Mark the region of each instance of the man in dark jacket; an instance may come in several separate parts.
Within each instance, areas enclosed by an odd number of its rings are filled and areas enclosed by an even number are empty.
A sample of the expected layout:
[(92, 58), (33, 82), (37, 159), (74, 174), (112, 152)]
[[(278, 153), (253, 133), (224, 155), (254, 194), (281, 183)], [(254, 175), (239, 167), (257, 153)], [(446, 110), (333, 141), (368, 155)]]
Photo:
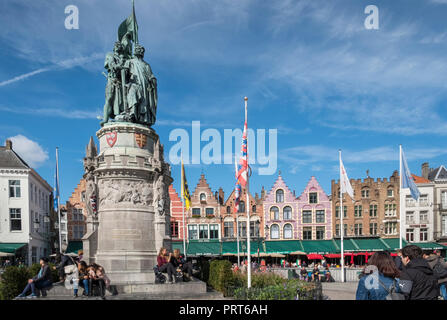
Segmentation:
[(425, 257), (425, 258), (430, 266), (434, 271), (435, 266), (445, 271), (441, 273), (443, 274), (437, 274), (435, 271), (434, 274), (438, 279), (438, 283), (440, 290), (440, 292), (445, 301), (446, 299), (447, 301), (447, 292), (446, 288), (447, 280), (447, 265), (443, 258), (440, 256), (437, 250), (436, 249), (433, 253)]
[(402, 256), (402, 251), (400, 248), (397, 253), (397, 255), (394, 259), (395, 264), (397, 269), (400, 271), (404, 270), (403, 269)]
[(59, 278), (60, 281), (56, 284), (61, 284), (64, 282), (65, 278), (65, 266), (71, 265), (74, 263), (72, 258), (67, 255), (59, 253), (57, 253), (56, 257), (56, 261), (60, 263), (59, 264), (53, 268), (58, 270)]
[(423, 252), (420, 247), (413, 245), (407, 245), (402, 250), (402, 260), (404, 267), (400, 277), (399, 285), (407, 300), (438, 300), (439, 292), (437, 281), (429, 264), (422, 256)]
[(24, 298), (27, 293), (30, 289), (32, 293), (25, 298), (36, 298), (38, 297), (36, 289), (42, 290), (43, 295), (46, 295), (44, 289), (50, 287), (52, 283), (52, 276), (50, 268), (48, 265), (48, 259), (43, 257), (40, 260), (41, 269), (37, 275), (31, 279), (29, 279), (27, 285), (20, 295), (15, 298)]

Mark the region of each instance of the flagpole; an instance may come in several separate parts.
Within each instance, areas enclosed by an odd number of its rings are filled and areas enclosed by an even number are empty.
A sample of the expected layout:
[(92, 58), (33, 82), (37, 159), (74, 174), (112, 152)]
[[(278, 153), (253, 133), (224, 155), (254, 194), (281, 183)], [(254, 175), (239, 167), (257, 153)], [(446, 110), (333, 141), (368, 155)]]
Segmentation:
[(185, 218), (184, 201), (185, 203), (184, 196), (184, 170), (182, 154), (181, 155), (181, 164), (182, 162), (181, 171), (181, 193), (182, 207), (182, 211), (183, 231), (183, 251), (185, 259), (187, 258), (186, 247), (186, 229)]
[(343, 219), (344, 215), (343, 204), (343, 195), (342, 190), (343, 190), (341, 185), (342, 183), (341, 170), (341, 148), (339, 151), (339, 155), (340, 185), (340, 211), (339, 209), (340, 215), (340, 223), (341, 243), (341, 282), (345, 282), (344, 261), (344, 244), (343, 246), (344, 238), (344, 228)]
[[(251, 286), (251, 259), (250, 238), (250, 211), (249, 190), (249, 178), (248, 165), (249, 161), (248, 152), (248, 131), (247, 134), (247, 154), (246, 158), (247, 164), (247, 172), (246, 193), (246, 202), (247, 224), (247, 253), (248, 259), (247, 264), (248, 262), (247, 277), (247, 287), (250, 288)], [(247, 104), (248, 98), (246, 97), (244, 98), (245, 102), (245, 123), (247, 123)]]
[(399, 248), (402, 249), (402, 226), (403, 228), (402, 221), (402, 210), (403, 206), (402, 197), (402, 145), (399, 145), (399, 196), (400, 200), (399, 213), (400, 214), (399, 221)]
[(57, 195), (55, 195), (57, 198), (57, 212), (58, 216), (59, 232), (59, 252), (62, 253), (62, 245), (61, 230), (61, 226), (60, 207), (60, 200), (59, 193), (60, 195), (59, 182), (59, 176), (58, 157), (58, 147), (56, 147), (56, 182), (55, 180), (56, 185), (55, 187), (57, 190)]
[[(239, 218), (238, 211), (236, 213), (236, 225), (237, 243), (237, 253), (238, 263), (238, 267), (240, 267), (240, 254), (239, 237), (239, 223), (238, 216)], [(237, 157), (235, 154), (235, 169), (236, 177), (238, 172), (237, 167)], [(236, 202), (236, 197), (235, 200)], [(240, 198), (240, 195), (239, 196)]]

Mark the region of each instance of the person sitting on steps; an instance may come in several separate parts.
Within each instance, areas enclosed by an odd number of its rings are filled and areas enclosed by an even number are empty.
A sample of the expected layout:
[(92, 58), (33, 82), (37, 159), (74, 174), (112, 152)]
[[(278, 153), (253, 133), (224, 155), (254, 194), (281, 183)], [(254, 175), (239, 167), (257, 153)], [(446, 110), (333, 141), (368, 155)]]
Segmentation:
[(168, 253), (167, 249), (163, 247), (162, 247), (159, 252), (158, 256), (157, 257), (157, 263), (159, 271), (159, 272), (166, 273), (167, 271), (168, 277), (168, 283), (172, 284), (173, 282), (173, 274), (174, 274), (176, 270), (175, 269), (171, 263), (169, 263), (170, 259), (171, 259), (172, 253)]
[(171, 258), (169, 262), (174, 268), (176, 270), (180, 272), (187, 272), (186, 274), (189, 280), (192, 280), (192, 276), (193, 268), (191, 262), (186, 262), (184, 258), (184, 256), (180, 255), (180, 251), (179, 249), (175, 249)]
[(31, 294), (25, 298), (37, 298), (38, 296), (36, 289), (41, 290), (42, 292), (42, 296), (46, 296), (45, 288), (51, 287), (52, 283), (52, 276), (50, 268), (48, 265), (48, 258), (42, 257), (39, 262), (41, 266), (39, 273), (33, 278), (28, 280), (28, 283), (22, 292), (22, 293), (17, 296), (16, 299), (24, 298), (27, 292), (31, 289)]

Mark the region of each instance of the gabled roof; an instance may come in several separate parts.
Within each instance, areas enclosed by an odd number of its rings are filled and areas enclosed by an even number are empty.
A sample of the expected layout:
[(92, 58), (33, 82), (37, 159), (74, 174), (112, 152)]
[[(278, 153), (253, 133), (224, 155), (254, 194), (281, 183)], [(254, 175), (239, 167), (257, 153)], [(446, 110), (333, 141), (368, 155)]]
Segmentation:
[(428, 176), (428, 179), (431, 181), (447, 180), (447, 172), (446, 168), (442, 165), (441, 166), (431, 171)]
[(30, 166), (16, 153), (11, 149), (9, 149), (6, 147), (0, 147), (0, 168), (7, 168), (26, 169), (30, 169)]
[(264, 201), (269, 202), (275, 202), (276, 198), (275, 197), (275, 190), (279, 188), (284, 190), (284, 202), (291, 202), (295, 200), (296, 198), (292, 191), (289, 188), (282, 177), (279, 173), (278, 176), (274, 184), (270, 190), (266, 195)]
[(319, 184), (317, 180), (314, 176), (312, 176), (305, 188), (301, 194), (297, 199), (300, 201), (308, 201), (307, 197), (305, 194), (309, 192), (311, 188), (314, 188), (323, 194), (323, 198), (321, 200), (325, 201), (329, 201), (329, 197), (328, 196), (325, 192), (324, 190)]

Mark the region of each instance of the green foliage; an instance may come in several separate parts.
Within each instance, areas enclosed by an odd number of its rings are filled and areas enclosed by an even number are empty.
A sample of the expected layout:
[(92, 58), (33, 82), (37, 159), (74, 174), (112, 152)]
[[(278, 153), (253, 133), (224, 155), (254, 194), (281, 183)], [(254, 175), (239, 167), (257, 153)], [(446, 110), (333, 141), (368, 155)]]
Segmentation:
[(31, 274), (30, 273), (29, 268), (20, 268), (15, 266), (11, 266), (6, 268), (4, 272), (1, 274), (0, 287), (0, 300), (8, 300), (12, 299), (22, 292), (27, 284), (27, 280), (31, 278)]
[(215, 289), (221, 292), (226, 296), (227, 296), (229, 292), (228, 289), (234, 285), (234, 279), (231, 262), (227, 260), (213, 260), (210, 264), (208, 284), (212, 286)]
[[(6, 268), (5, 272), (1, 274), (0, 279), (0, 300), (8, 300), (12, 299), (22, 292), (27, 284), (27, 280), (32, 278), (37, 275), (41, 268), (40, 264), (34, 264), (29, 267), (23, 267), (11, 266)], [(58, 281), (59, 277), (57, 271), (53, 269), (54, 264), (49, 264), (52, 274), (52, 278), (53, 282)]]
[[(321, 290), (319, 291), (315, 284), (301, 281), (296, 279), (286, 280), (279, 284), (269, 285), (265, 287), (253, 287), (249, 289), (246, 287), (239, 287), (234, 292), (234, 298), (240, 300), (308, 300), (321, 299)], [(264, 282), (268, 284), (268, 281)]]
[(200, 274), (198, 275), (199, 279), (207, 283), (208, 283), (209, 279), (209, 273), (210, 265), (208, 261), (206, 259), (202, 258), (198, 261), (198, 265), (200, 269)]

